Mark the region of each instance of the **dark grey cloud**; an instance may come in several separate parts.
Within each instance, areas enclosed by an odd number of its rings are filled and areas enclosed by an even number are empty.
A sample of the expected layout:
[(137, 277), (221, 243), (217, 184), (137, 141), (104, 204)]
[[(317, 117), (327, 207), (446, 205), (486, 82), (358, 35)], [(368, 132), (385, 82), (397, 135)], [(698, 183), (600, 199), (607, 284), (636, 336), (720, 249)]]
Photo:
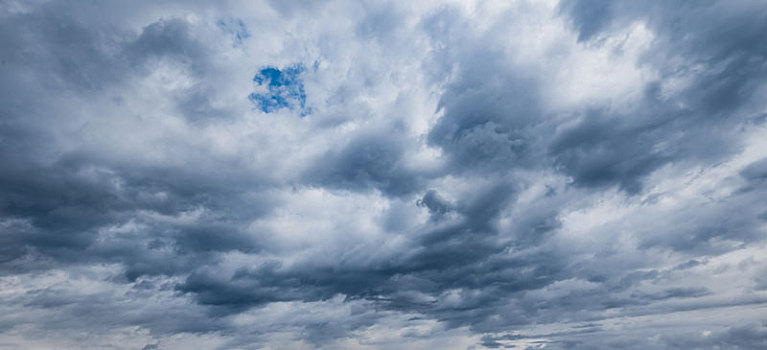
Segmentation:
[[(767, 6), (747, 1), (634, 2), (590, 1), (501, 5), (425, 3), (278, 2), (89, 4), (62, 1), (0, 4), (0, 165), (0, 347), (164, 348), (365, 348), (644, 348), (754, 349), (766, 347), (763, 308), (767, 299), (764, 256), (766, 155), (764, 107)], [(254, 96), (274, 100), (274, 105), (254, 105)], [(294, 77), (271, 84), (291, 67)]]
[(417, 190), (420, 174), (408, 170), (402, 163), (404, 140), (395, 136), (376, 133), (369, 133), (360, 135), (346, 144), (330, 150), (322, 157), (318, 158), (313, 166), (305, 175), (308, 183), (316, 182), (320, 185), (335, 188), (355, 190), (377, 189), (387, 194), (396, 195), (410, 194)]

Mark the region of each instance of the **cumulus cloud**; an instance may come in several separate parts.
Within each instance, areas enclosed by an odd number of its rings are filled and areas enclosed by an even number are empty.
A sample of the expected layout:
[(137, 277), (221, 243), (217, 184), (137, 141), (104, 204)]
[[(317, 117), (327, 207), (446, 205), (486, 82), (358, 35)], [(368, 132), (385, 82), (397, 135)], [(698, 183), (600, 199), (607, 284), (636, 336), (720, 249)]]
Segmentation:
[(757, 349), (766, 347), (767, 263), (767, 190), (766, 57), (767, 5), (749, 1), (649, 2), (585, 0), (488, 2), (263, 1), (90, 3), (66, 1), (4, 1), (0, 7), (0, 207), (0, 348), (338, 348)]

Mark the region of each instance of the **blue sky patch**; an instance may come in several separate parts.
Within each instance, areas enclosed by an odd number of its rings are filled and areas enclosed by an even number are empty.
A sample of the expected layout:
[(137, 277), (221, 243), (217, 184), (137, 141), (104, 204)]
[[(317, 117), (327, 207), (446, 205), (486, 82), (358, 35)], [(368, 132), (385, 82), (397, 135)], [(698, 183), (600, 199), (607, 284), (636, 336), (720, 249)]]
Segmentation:
[(269, 66), (262, 69), (254, 76), (253, 81), (258, 85), (266, 88), (268, 92), (258, 93), (251, 93), (248, 97), (259, 109), (266, 113), (271, 113), (284, 108), (300, 111), (303, 117), (310, 111), (306, 108), (306, 96), (303, 84), (300, 76), (304, 69), (303, 65), (297, 64), (281, 69)]
[(220, 28), (231, 35), (232, 43), (234, 47), (240, 46), (244, 40), (250, 37), (246, 27), (242, 20), (234, 18), (224, 18), (226, 19), (221, 19), (216, 23)]

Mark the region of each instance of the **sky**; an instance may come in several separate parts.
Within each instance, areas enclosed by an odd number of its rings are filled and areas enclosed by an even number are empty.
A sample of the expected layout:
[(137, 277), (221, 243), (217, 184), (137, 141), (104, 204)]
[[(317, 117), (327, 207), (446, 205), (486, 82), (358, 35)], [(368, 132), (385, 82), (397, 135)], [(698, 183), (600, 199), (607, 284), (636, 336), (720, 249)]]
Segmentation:
[(0, 0), (0, 349), (767, 349), (767, 2), (750, 0), (374, 1), (235, 0), (213, 1), (108, 1)]

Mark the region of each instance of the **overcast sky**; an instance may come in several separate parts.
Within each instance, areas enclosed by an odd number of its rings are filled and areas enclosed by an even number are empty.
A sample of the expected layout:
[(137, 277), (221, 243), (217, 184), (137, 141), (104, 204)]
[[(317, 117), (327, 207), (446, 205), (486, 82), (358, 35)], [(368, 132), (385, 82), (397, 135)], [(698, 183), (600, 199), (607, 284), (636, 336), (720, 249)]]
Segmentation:
[(84, 1), (0, 0), (0, 349), (486, 349), (767, 349), (767, 2), (746, 0), (654, 1), (565, 0), (561, 1)]

